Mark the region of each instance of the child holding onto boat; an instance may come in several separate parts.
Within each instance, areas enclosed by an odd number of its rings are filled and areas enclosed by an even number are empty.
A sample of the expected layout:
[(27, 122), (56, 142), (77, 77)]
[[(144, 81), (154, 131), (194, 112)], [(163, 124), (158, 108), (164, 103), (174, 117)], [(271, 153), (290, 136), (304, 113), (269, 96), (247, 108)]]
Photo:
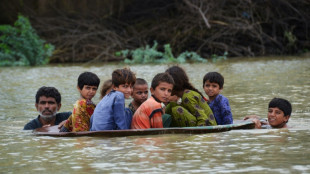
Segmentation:
[(232, 124), (233, 123), (233, 119), (231, 110), (228, 99), (220, 93), (223, 89), (224, 82), (224, 78), (220, 73), (216, 72), (209, 72), (204, 76), (203, 81), (203, 88), (206, 94), (209, 98), (208, 103), (213, 113), (215, 118), (218, 125)]
[(243, 119), (245, 120), (252, 120), (255, 124), (255, 128), (285, 128), (289, 127), (287, 125), (289, 119), (291, 115), (292, 109), (291, 103), (287, 100), (282, 98), (274, 98), (269, 102), (268, 109), (268, 113), (267, 115), (268, 121), (261, 121), (260, 117), (256, 115), (253, 115), (247, 116)]
[(84, 72), (79, 75), (78, 80), (77, 88), (80, 94), (80, 99), (75, 102), (72, 115), (68, 118), (62, 127), (61, 126), (60, 132), (71, 132), (88, 131), (90, 127), (90, 120), (91, 116), (93, 113), (96, 106), (91, 100), (95, 95), (99, 85), (100, 81), (100, 80), (97, 75), (91, 72)]
[(131, 95), (132, 91), (132, 87), (136, 80), (135, 74), (129, 69), (126, 68), (122, 69), (117, 69), (113, 71), (112, 76), (112, 88), (111, 92), (104, 96), (95, 109), (93, 114), (91, 117), (91, 126), (90, 131), (111, 130), (121, 130), (130, 128), (131, 113), (128, 113), (125, 107), (125, 99), (128, 99)]
[(132, 98), (133, 99), (131, 103), (128, 106), (128, 107), (132, 112), (134, 114), (136, 110), (137, 110), (140, 105), (148, 99), (148, 84), (145, 80), (141, 78), (137, 78), (135, 83), (133, 87)]
[(165, 71), (170, 74), (173, 78), (175, 84), (173, 88), (172, 95), (175, 95), (180, 98), (179, 104), (175, 102), (170, 102), (167, 107), (166, 110), (167, 113), (172, 115), (172, 120), (171, 127), (181, 127), (204, 126), (211, 126), (218, 125), (213, 115), (212, 111), (208, 105), (207, 102), (201, 93), (195, 88), (193, 86), (189, 81), (188, 77), (185, 71), (181, 67), (177, 66), (172, 66)]
[(151, 97), (141, 104), (134, 114), (132, 119), (131, 128), (134, 129), (160, 128), (167, 127), (166, 125), (170, 125), (169, 115), (165, 115), (165, 107), (164, 103), (169, 101), (174, 84), (173, 78), (167, 73), (160, 73), (156, 75), (155, 76), (152, 81), (150, 90), (152, 95), (151, 96)]

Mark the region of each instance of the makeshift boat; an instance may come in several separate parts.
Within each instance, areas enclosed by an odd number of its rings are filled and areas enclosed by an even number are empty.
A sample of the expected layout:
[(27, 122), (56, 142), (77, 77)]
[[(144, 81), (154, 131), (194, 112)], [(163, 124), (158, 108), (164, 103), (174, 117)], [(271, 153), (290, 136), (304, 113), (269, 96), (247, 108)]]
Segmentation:
[(136, 136), (154, 135), (165, 134), (201, 134), (221, 132), (233, 130), (238, 129), (251, 129), (255, 128), (255, 124), (251, 121), (244, 121), (236, 123), (227, 125), (210, 126), (192, 127), (180, 127), (162, 128), (140, 129), (117, 130), (92, 131), (78, 132), (59, 132), (59, 131), (55, 125), (54, 128), (50, 129), (44, 129), (40, 128), (33, 131), (33, 134), (39, 136), (43, 136), (66, 137), (73, 137), (86, 136), (99, 137), (97, 136), (104, 137), (113, 137)]

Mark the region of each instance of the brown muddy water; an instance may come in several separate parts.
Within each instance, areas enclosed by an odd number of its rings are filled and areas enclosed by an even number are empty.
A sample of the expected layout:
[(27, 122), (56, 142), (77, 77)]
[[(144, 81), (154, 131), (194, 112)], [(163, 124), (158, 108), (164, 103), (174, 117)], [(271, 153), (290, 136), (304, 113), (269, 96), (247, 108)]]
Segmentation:
[[(42, 86), (55, 86), (62, 93), (62, 107), (60, 111), (72, 111), (73, 103), (80, 97), (76, 87), (77, 76), (82, 72), (89, 71), (96, 73), (100, 78), (102, 82), (110, 78), (112, 71), (117, 68), (122, 68), (126, 65), (104, 64), (80, 65), (53, 65), (41, 67), (13, 67), (0, 69), (0, 94), (1, 98), (0, 109), (0, 173), (310, 173), (310, 131), (309, 127), (310, 119), (310, 58), (291, 57), (281, 58), (250, 58), (233, 59), (215, 63), (195, 64), (187, 64), (181, 65), (187, 72), (191, 82), (202, 92), (202, 79), (206, 72), (213, 71), (219, 71), (225, 78), (224, 89), (221, 93), (229, 99), (235, 121), (242, 118), (247, 114), (256, 114), (266, 118), (268, 102), (274, 97), (280, 97), (288, 99), (293, 104), (293, 111), (289, 124), (291, 128), (278, 130), (274, 129), (264, 130), (235, 130), (226, 132), (195, 135), (182, 134), (176, 135), (136, 136), (111, 138), (89, 137), (57, 138), (44, 136), (40, 137), (32, 135), (31, 131), (22, 131), (24, 125), (38, 115), (34, 106), (36, 90)], [(154, 75), (167, 69), (169, 65), (130, 65), (131, 70), (135, 72), (138, 77), (146, 79), (150, 84)], [(99, 91), (93, 101), (99, 103)], [(127, 104), (131, 101), (127, 100)]]

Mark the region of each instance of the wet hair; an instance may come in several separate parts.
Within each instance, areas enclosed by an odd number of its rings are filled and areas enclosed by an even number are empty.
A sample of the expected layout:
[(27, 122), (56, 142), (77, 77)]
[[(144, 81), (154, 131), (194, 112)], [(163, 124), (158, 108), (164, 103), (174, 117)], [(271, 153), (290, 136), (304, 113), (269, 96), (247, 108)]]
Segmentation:
[(100, 83), (100, 80), (97, 75), (91, 72), (84, 72), (80, 74), (78, 78), (78, 84), (77, 84), (80, 90), (82, 90), (85, 84), (86, 85), (92, 86), (96, 86), (98, 87)]
[(178, 66), (173, 66), (169, 68), (165, 71), (168, 73), (172, 76), (175, 84), (173, 90), (174, 91), (184, 91), (186, 89), (192, 90), (197, 92), (198, 93), (202, 96), (203, 96), (201, 92), (196, 89), (189, 81), (189, 79), (186, 73), (183, 68), (182, 68)]
[(217, 83), (219, 85), (220, 89), (222, 89), (224, 84), (224, 78), (220, 73), (216, 72), (209, 72), (204, 76), (203, 81), (203, 86), (207, 80), (208, 81), (211, 83)]
[(282, 111), (284, 112), (284, 116), (291, 116), (292, 108), (291, 104), (288, 100), (280, 98), (273, 98), (269, 103), (268, 109), (269, 108), (273, 108), (277, 107), (278, 108)]
[(167, 73), (159, 73), (155, 75), (152, 81), (151, 86), (154, 90), (155, 90), (155, 89), (160, 83), (161, 82), (165, 82), (169, 84), (172, 84), (174, 87), (174, 83), (175, 84), (173, 79), (171, 75)]
[(147, 81), (141, 78), (137, 78), (135, 84), (133, 85), (148, 85)]
[(119, 87), (119, 85), (124, 84), (129, 84), (133, 86), (136, 80), (135, 74), (128, 68), (123, 68), (125, 69), (117, 69), (113, 71), (112, 76), (112, 83), (115, 87)]
[(112, 88), (112, 80), (110, 79), (108, 80), (106, 80), (103, 84), (100, 91), (101, 96), (100, 97), (101, 99), (106, 95), (108, 90)]
[(43, 96), (48, 97), (46, 98), (51, 97), (55, 99), (57, 104), (60, 104), (61, 102), (61, 95), (58, 90), (54, 87), (50, 87), (42, 86), (43, 87), (39, 88), (37, 92), (35, 98), (36, 98), (36, 102), (38, 105), (40, 97)]

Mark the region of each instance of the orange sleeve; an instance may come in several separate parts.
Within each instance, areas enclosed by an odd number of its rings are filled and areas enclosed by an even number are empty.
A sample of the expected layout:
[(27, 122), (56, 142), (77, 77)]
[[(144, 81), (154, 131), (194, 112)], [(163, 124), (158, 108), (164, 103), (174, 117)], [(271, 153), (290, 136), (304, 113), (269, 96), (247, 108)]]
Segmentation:
[(156, 112), (153, 116), (150, 121), (149, 121), (152, 126), (150, 127), (155, 128), (163, 128), (162, 116), (162, 112)]
[(138, 109), (133, 116), (133, 117), (131, 125), (131, 129), (147, 129), (151, 127), (150, 124), (150, 120), (148, 114), (149, 116), (150, 111), (148, 111), (149, 109), (141, 105)]

